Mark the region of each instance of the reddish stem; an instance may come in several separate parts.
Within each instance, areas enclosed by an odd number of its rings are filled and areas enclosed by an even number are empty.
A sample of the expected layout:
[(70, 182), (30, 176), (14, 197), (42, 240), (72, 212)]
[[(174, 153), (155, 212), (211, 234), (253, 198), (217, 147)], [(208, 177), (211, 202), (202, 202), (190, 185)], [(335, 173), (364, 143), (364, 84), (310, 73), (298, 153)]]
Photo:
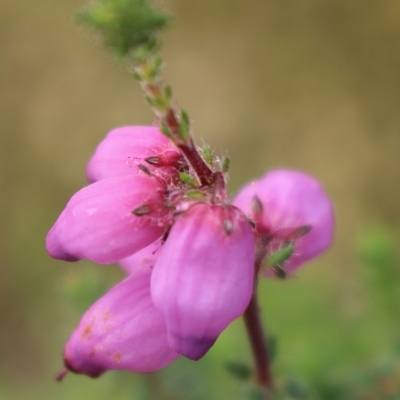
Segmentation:
[(213, 172), (202, 158), (197, 150), (192, 137), (189, 138), (187, 142), (183, 142), (180, 138), (179, 133), (179, 122), (176, 116), (175, 112), (172, 107), (167, 114), (165, 118), (165, 122), (173, 134), (174, 138), (178, 138), (178, 140), (175, 139), (175, 143), (186, 159), (195, 172), (199, 179), (202, 186), (210, 186), (214, 181), (214, 174)]
[(270, 394), (273, 388), (273, 381), (270, 363), (270, 356), (266, 336), (262, 324), (259, 307), (257, 293), (257, 282), (255, 284), (251, 300), (243, 316), (252, 351), (255, 366), (256, 376), (256, 382), (261, 386), (267, 389)]
[(69, 371), (68, 369), (64, 367), (61, 371), (56, 374), (55, 379), (59, 382), (61, 382), (66, 375)]

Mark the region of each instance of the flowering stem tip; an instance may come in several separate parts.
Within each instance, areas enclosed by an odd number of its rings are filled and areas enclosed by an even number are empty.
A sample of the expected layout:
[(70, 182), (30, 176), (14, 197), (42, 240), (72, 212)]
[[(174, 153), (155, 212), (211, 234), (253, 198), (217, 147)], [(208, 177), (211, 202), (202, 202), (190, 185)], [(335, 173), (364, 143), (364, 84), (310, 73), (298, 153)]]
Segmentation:
[(137, 372), (152, 372), (164, 367), (181, 355), (196, 361), (206, 354), (221, 333), (234, 320), (243, 314), (254, 357), (257, 383), (266, 388), (272, 389), (272, 378), (267, 346), (260, 319), (256, 290), (257, 275), (276, 276), (277, 268), (289, 276), (305, 262), (326, 249), (332, 238), (333, 221), (331, 203), (316, 180), (298, 171), (277, 170), (244, 187), (231, 203), (225, 189), (226, 172), (213, 170), (214, 182), (206, 185), (198, 182), (183, 154), (155, 127), (122, 127), (110, 132), (96, 150), (85, 171), (91, 184), (77, 192), (70, 200), (47, 236), (47, 250), (52, 257), (67, 261), (76, 261), (83, 258), (102, 264), (118, 262), (129, 276), (98, 300), (83, 317), (64, 348), (65, 369), (57, 376), (60, 381), (68, 370), (96, 377), (111, 369), (122, 369)]
[(201, 153), (195, 145), (189, 115), (172, 100), (172, 90), (162, 79), (162, 59), (156, 54), (159, 44), (158, 32), (169, 22), (169, 17), (153, 8), (147, 0), (96, 0), (78, 13), (78, 20), (101, 35), (105, 44), (128, 61), (131, 73), (139, 82), (157, 118), (155, 126), (128, 126), (112, 130), (98, 146), (87, 166), (86, 174), (90, 184), (73, 195), (47, 235), (46, 244), (48, 253), (54, 258), (70, 262), (86, 259), (102, 264), (118, 263), (129, 275), (92, 305), (82, 318), (64, 348), (64, 368), (56, 377), (60, 381), (68, 371), (95, 377), (113, 369), (137, 372), (151, 372), (163, 368), (181, 356), (196, 361), (206, 354), (224, 329), (234, 320), (243, 314), (254, 358), (257, 383), (269, 391), (273, 385), (268, 349), (262, 327), (256, 292), (258, 277), (290, 277), (307, 262), (327, 249), (332, 242), (334, 221), (331, 201), (317, 180), (299, 171), (275, 170), (244, 186), (232, 201), (226, 191), (230, 160), (227, 156), (219, 161), (206, 145)]
[(95, 0), (87, 6), (79, 10), (76, 15), (77, 22), (94, 30), (97, 35), (100, 36), (104, 44), (109, 47), (120, 57), (125, 57), (132, 60), (140, 59), (144, 55), (151, 50), (155, 50), (158, 44), (158, 32), (167, 25), (170, 20), (168, 15), (152, 7), (148, 0)]

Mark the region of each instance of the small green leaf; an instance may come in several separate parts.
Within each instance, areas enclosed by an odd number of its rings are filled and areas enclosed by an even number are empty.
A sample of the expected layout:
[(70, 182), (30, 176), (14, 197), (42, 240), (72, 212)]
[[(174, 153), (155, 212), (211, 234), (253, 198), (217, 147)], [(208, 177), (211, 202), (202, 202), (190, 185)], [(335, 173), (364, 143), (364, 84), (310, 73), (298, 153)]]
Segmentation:
[(146, 81), (148, 82), (152, 82), (156, 81), (160, 77), (162, 70), (162, 66), (163, 62), (161, 56), (157, 55), (155, 56), (150, 58), (150, 60), (146, 75)]
[(154, 98), (155, 97), (153, 97), (146, 95), (145, 98), (146, 102), (150, 105), (154, 107), (156, 107), (156, 102)]
[(198, 186), (193, 178), (193, 177), (186, 173), (182, 172), (180, 172), (179, 175), (182, 182), (188, 185), (193, 187)]
[(289, 245), (269, 255), (268, 259), (267, 257), (266, 265), (269, 267), (277, 266), (281, 264), (287, 260), (291, 257), (294, 251), (294, 247), (293, 245)]
[(164, 89), (164, 95), (167, 101), (170, 102), (172, 98), (172, 87), (168, 85)]
[(231, 159), (228, 157), (224, 157), (222, 164), (222, 169), (224, 173), (228, 172), (230, 165)]
[(165, 111), (167, 107), (167, 105), (164, 98), (162, 97), (155, 97), (145, 96), (145, 99), (148, 103), (149, 104), (156, 109), (161, 111)]
[(202, 153), (203, 158), (207, 164), (211, 167), (213, 166), (213, 162), (212, 153), (211, 149), (209, 145), (206, 144), (203, 146)]
[(181, 110), (180, 115), (179, 133), (181, 138), (186, 142), (187, 141), (189, 137), (190, 125), (190, 121), (188, 113), (184, 110)]
[(141, 74), (137, 69), (134, 69), (130, 71), (130, 73), (134, 79), (135, 79), (140, 82), (143, 81), (143, 78)]
[(246, 364), (238, 362), (229, 362), (225, 364), (225, 366), (226, 370), (233, 376), (238, 379), (243, 381), (247, 381), (251, 378), (253, 373), (251, 368)]
[(161, 132), (166, 136), (171, 139), (173, 138), (173, 135), (169, 127), (166, 122), (162, 119), (161, 120)]
[(205, 195), (202, 191), (198, 190), (192, 190), (194, 189), (186, 191), (186, 193), (187, 197), (195, 199), (203, 198)]

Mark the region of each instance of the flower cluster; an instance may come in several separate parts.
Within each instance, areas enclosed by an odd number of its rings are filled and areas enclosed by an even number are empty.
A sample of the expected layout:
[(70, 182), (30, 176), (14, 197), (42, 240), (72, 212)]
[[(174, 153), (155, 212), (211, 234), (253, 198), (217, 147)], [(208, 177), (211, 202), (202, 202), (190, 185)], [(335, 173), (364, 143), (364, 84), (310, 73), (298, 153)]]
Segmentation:
[[(276, 170), (245, 186), (231, 202), (226, 194), (224, 171), (215, 171), (208, 185), (199, 183), (181, 151), (155, 127), (137, 126), (120, 128), (110, 132), (97, 149), (87, 167), (87, 177), (91, 183), (73, 196), (47, 236), (47, 250), (52, 257), (68, 261), (88, 259), (104, 265), (117, 262), (128, 272), (128, 277), (110, 290), (86, 312), (64, 348), (65, 365), (71, 371), (95, 377), (111, 369), (123, 369), (138, 372), (150, 372), (164, 367), (181, 355), (196, 361), (208, 351), (223, 330), (246, 310), (252, 295), (257, 274), (261, 269), (266, 276), (288, 276), (301, 265), (326, 249), (332, 240), (334, 222), (331, 202), (316, 180), (300, 172), (284, 170)], [(284, 249), (286, 255), (271, 261), (274, 255), (281, 254)]]

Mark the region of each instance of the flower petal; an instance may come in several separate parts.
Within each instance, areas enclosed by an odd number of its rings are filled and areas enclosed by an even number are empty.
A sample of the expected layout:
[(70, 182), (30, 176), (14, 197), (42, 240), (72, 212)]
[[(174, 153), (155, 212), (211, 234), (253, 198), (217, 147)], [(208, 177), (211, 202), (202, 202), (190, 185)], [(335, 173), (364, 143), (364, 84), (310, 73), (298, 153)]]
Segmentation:
[(127, 370), (135, 372), (150, 372), (158, 370), (169, 364), (179, 356), (168, 347), (167, 340), (166, 326), (160, 313), (153, 305), (150, 294), (150, 278), (151, 270), (147, 268), (142, 268), (118, 284), (96, 302), (83, 316), (77, 328), (73, 333), (65, 347), (64, 356), (66, 367), (74, 372), (96, 377), (109, 370)]
[(203, 202), (194, 205), (177, 219), (170, 232), (167, 241), (163, 246), (156, 261), (151, 280), (151, 293), (154, 303), (164, 316), (167, 325), (169, 346), (175, 351), (193, 360), (201, 358), (213, 344), (224, 328), (245, 311), (252, 293), (254, 277), (254, 245), (251, 227), (242, 212), (234, 207), (211, 206)]
[[(157, 169), (166, 172), (172, 173), (181, 157), (180, 153), (174, 148), (171, 142), (166, 136), (162, 134), (158, 128), (150, 126), (128, 126), (112, 130), (98, 146), (87, 167), (86, 172), (87, 177), (90, 182), (94, 182), (103, 179), (117, 176), (130, 175), (135, 175), (141, 172), (137, 166), (142, 163), (151, 171)], [(158, 166), (154, 166), (155, 160), (153, 164), (145, 161), (148, 158), (159, 161)]]
[[(276, 170), (268, 173), (260, 179), (253, 182), (241, 189), (234, 200), (234, 204), (253, 218), (253, 200), (255, 195), (262, 204), (261, 222), (264, 228), (271, 232), (272, 236), (278, 236), (279, 232), (292, 230), (298, 228), (311, 226), (311, 230), (306, 234), (298, 238), (294, 242), (295, 247), (293, 256), (284, 264), (285, 274), (291, 274), (305, 262), (315, 257), (329, 247), (333, 240), (334, 224), (334, 216), (332, 203), (319, 182), (314, 178), (299, 171), (283, 170)], [(267, 274), (272, 274), (270, 269)]]
[(148, 246), (132, 255), (119, 261), (118, 263), (128, 274), (132, 274), (138, 269), (143, 268), (147, 268), (152, 269), (159, 254), (162, 246), (161, 240), (157, 240), (157, 241)]
[[(113, 263), (134, 253), (149, 245), (162, 235), (165, 228), (164, 222), (169, 212), (164, 207), (164, 189), (157, 179), (143, 175), (141, 176), (127, 176), (105, 179), (83, 188), (72, 197), (47, 236), (46, 244), (47, 250), (52, 257), (69, 261), (76, 261), (82, 258), (88, 259), (102, 264)], [(147, 207), (148, 214), (140, 216), (134, 215), (133, 210), (143, 205)]]

